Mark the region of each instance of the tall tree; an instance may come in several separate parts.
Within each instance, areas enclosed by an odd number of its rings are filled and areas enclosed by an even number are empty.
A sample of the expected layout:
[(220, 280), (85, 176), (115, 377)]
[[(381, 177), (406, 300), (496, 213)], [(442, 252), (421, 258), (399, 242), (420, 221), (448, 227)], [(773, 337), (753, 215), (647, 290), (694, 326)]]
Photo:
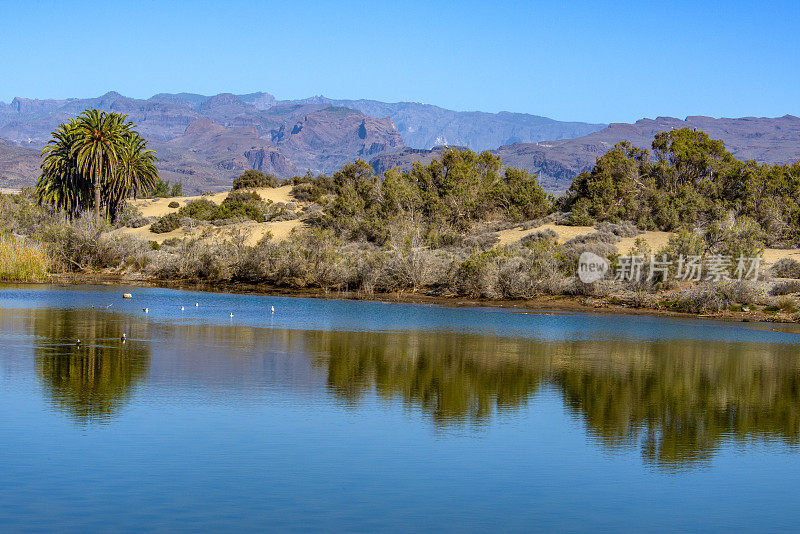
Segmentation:
[(125, 133), (130, 127), (131, 123), (125, 123), (126, 116), (114, 113), (101, 112), (96, 109), (83, 111), (77, 122), (80, 135), (75, 147), (76, 160), (79, 170), (86, 176), (90, 176), (94, 193), (93, 209), (96, 217), (100, 216), (101, 198), (101, 190), (103, 177), (110, 178), (114, 176), (117, 171), (120, 147)]
[(155, 152), (147, 147), (147, 143), (127, 120), (125, 115), (103, 112), (93, 109), (84, 111), (80, 116), (61, 125), (53, 131), (51, 140), (42, 152), (42, 174), (37, 184), (37, 194), (40, 203), (49, 204), (64, 211), (71, 217), (92, 208), (98, 218), (103, 207), (107, 217), (113, 221), (125, 199), (132, 195), (136, 196), (154, 187), (158, 181)]

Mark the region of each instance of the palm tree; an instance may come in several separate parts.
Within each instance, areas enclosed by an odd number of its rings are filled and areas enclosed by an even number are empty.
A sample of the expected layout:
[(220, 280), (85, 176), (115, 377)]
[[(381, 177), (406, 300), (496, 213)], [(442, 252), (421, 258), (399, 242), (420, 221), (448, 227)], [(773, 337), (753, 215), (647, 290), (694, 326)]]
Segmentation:
[(88, 181), (84, 179), (78, 169), (74, 154), (74, 150), (80, 135), (76, 121), (72, 119), (60, 125), (52, 134), (52, 138), (42, 152), (42, 176), (37, 183), (36, 192), (40, 203), (46, 203), (66, 212), (68, 216), (73, 217), (82, 211), (87, 210), (91, 204), (91, 193)]
[(101, 203), (101, 190), (103, 178), (110, 179), (116, 174), (118, 163), (118, 153), (124, 133), (133, 125), (125, 122), (126, 116), (114, 113), (101, 112), (95, 109), (83, 111), (77, 122), (80, 135), (74, 149), (78, 168), (83, 175), (91, 178), (92, 186), (94, 193), (94, 201), (93, 205), (95, 216), (99, 218)]
[(123, 136), (117, 152), (118, 163), (114, 179), (106, 182), (107, 191), (105, 195), (110, 218), (115, 218), (121, 203), (130, 196), (136, 197), (141, 194), (152, 189), (158, 181), (158, 172), (155, 166), (156, 158), (155, 151), (147, 148), (147, 142), (137, 132), (128, 130)]
[(154, 187), (158, 180), (155, 151), (147, 148), (147, 143), (122, 114), (101, 112), (95, 109), (91, 109), (61, 125), (53, 131), (51, 140), (42, 152), (42, 173), (36, 189), (39, 202), (63, 210), (71, 217), (92, 207), (97, 218), (104, 206), (107, 218), (114, 219), (125, 199), (132, 195), (137, 196)]

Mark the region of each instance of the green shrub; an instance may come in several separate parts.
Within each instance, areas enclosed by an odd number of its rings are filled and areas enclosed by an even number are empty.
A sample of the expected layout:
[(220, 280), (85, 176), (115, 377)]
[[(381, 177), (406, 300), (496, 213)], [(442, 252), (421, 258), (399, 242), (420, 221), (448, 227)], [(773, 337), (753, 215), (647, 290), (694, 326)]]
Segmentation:
[(171, 201), (168, 205), (168, 207), (172, 209), (179, 208), (180, 206), (180, 204), (176, 201)]
[(150, 226), (150, 231), (157, 234), (166, 233), (179, 229), (181, 226), (180, 220), (181, 220), (180, 216), (176, 213), (171, 213), (162, 217)]
[(212, 220), (217, 207), (216, 203), (204, 198), (199, 199), (188, 202), (185, 206), (181, 207), (177, 213), (178, 216), (192, 218), (198, 220)]
[(272, 188), (278, 187), (278, 180), (273, 174), (265, 174), (260, 171), (252, 169), (248, 169), (241, 175), (234, 180), (232, 186), (232, 190), (259, 188), (263, 188), (267, 187)]

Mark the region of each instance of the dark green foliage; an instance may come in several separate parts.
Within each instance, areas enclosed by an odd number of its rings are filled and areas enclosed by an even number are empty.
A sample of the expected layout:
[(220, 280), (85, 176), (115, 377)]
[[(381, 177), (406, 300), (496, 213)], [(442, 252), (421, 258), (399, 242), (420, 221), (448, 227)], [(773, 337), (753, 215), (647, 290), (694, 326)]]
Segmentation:
[(244, 191), (235, 191), (230, 194), (220, 206), (207, 199), (199, 199), (188, 203), (178, 211), (178, 215), (204, 221), (215, 221), (238, 218), (250, 219), (259, 222), (263, 222), (268, 219), (265, 214), (269, 205), (264, 203), (258, 194)]
[(155, 184), (146, 195), (149, 198), (166, 198), (170, 197), (170, 188), (169, 181), (165, 181), (159, 178)]
[(180, 204), (176, 201), (173, 201), (168, 204), (168, 207), (172, 209), (179, 208)]
[(298, 181), (293, 190), (294, 198), (321, 203), (325, 208), (325, 215), (321, 220), (323, 226), (335, 229), (352, 239), (364, 239), (380, 244), (386, 243), (402, 229), (412, 228), (416, 239), (436, 248), (457, 243), (476, 222), (492, 220), (521, 221), (547, 215), (552, 209), (552, 201), (531, 175), (525, 171), (509, 168), (502, 171), (500, 159), (487, 152), (477, 154), (471, 151), (450, 150), (427, 165), (417, 164), (409, 171), (389, 170), (382, 179), (374, 175), (373, 169), (363, 160), (347, 165), (330, 177), (324, 176)]
[(150, 226), (150, 231), (157, 234), (166, 233), (176, 230), (181, 227), (180, 218), (178, 214), (174, 213), (170, 213), (162, 217)]
[(619, 143), (610, 151), (598, 159), (594, 167), (576, 177), (566, 196), (559, 200), (559, 207), (571, 211), (570, 223), (578, 225), (602, 221), (619, 222), (625, 220), (633, 221), (640, 228), (673, 231), (680, 229), (710, 229), (715, 222), (731, 220), (728, 228), (748, 226), (748, 249), (754, 249), (752, 242), (760, 232), (763, 240), (771, 244), (796, 244), (800, 238), (800, 165), (772, 165), (738, 161), (727, 152), (722, 141), (711, 139), (703, 132), (685, 128), (657, 134), (652, 146), (655, 156), (626, 142)]
[(214, 202), (204, 198), (201, 199), (190, 201), (177, 212), (179, 216), (200, 220), (212, 220), (217, 206)]
[(273, 174), (265, 174), (260, 171), (252, 169), (246, 169), (243, 174), (238, 177), (233, 181), (232, 190), (259, 188), (267, 187), (271, 188), (278, 187), (278, 180)]

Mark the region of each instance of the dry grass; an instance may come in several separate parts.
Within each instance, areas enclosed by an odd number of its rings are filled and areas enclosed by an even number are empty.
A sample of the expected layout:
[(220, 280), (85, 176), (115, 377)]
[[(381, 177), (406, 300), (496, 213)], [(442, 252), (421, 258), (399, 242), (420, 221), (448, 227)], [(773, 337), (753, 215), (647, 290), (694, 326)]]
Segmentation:
[(43, 247), (33, 244), (28, 244), (12, 238), (0, 239), (0, 281), (13, 281), (28, 282), (42, 280), (47, 274), (50, 264), (50, 259)]

